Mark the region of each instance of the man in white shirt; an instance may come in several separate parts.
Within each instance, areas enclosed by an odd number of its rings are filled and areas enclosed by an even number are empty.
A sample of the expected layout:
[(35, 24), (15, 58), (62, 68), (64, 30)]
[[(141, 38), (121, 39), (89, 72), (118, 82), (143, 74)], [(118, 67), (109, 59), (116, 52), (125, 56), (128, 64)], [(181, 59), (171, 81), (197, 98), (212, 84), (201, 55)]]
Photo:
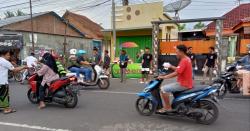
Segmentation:
[[(37, 62), (38, 62), (37, 58), (33, 57), (36, 55), (33, 53), (31, 53), (30, 56), (26, 57), (24, 60), (25, 63), (26, 61), (26, 65), (30, 68), (34, 67), (32, 66), (37, 66)], [(23, 83), (25, 79), (28, 74), (28, 69), (26, 69), (23, 74), (22, 82), (20, 83)]]
[(17, 67), (15, 68), (9, 61), (11, 56), (10, 51), (8, 48), (2, 48), (0, 51), (0, 79), (1, 77), (0, 86), (0, 95), (1, 99), (0, 100), (0, 108), (2, 108), (4, 109), (3, 113), (6, 114), (10, 113), (15, 112), (15, 110), (10, 108), (9, 105), (9, 94), (8, 77), (8, 71), (10, 70), (14, 72), (18, 72), (27, 68), (26, 66), (22, 67)]

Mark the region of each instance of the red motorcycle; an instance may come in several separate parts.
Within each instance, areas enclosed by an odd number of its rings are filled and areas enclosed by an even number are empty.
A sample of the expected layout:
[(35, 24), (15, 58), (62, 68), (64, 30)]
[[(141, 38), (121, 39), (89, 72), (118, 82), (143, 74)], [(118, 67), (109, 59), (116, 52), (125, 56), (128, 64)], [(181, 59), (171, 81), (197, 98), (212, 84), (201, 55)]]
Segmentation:
[[(79, 91), (78, 89), (73, 87), (74, 83), (76, 83), (77, 79), (75, 76), (69, 76), (67, 77), (63, 77), (57, 80), (51, 82), (50, 86), (47, 86), (45, 90), (45, 102), (50, 103), (54, 102), (60, 104), (64, 105), (67, 108), (75, 108), (78, 102), (78, 95), (77, 95)], [(29, 77), (28, 82), (30, 86), (30, 89), (29, 89), (27, 94), (28, 98), (31, 103), (36, 104), (39, 102), (38, 95), (38, 88), (41, 83), (42, 79), (43, 78), (37, 75), (38, 74), (33, 74), (33, 75)]]

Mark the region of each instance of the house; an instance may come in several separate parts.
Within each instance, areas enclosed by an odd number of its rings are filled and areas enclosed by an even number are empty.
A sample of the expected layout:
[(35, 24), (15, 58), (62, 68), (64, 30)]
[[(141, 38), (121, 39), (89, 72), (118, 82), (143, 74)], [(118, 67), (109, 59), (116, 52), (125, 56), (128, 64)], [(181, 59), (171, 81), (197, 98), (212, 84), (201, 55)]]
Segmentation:
[[(118, 6), (116, 8), (116, 22), (115, 20), (116, 28), (116, 34), (117, 36), (116, 40), (116, 44), (115, 46), (113, 41), (112, 35), (112, 31), (111, 29), (103, 30), (103, 32), (108, 33), (110, 33), (109, 34), (111, 38), (111, 50), (112, 56), (119, 57), (118, 56), (121, 48), (121, 44), (125, 42), (133, 42), (135, 43), (139, 46), (136, 48), (125, 49), (129, 55), (129, 56), (132, 61), (136, 61), (136, 55), (140, 50), (145, 48), (146, 47), (152, 48), (152, 21), (161, 20), (169, 20), (173, 19), (163, 12), (163, 2), (153, 2), (155, 3), (135, 4), (136, 5)], [(160, 26), (160, 38), (164, 41), (168, 40), (177, 39), (178, 35), (178, 29), (176, 24), (165, 24)], [(114, 57), (112, 58), (114, 61)]]
[[(245, 3), (247, 4), (242, 4), (238, 6), (222, 16), (223, 18), (224, 16), (223, 25), (223, 37), (224, 37), (223, 41), (228, 43), (229, 46), (228, 51), (230, 57), (234, 57), (233, 56), (242, 54), (244, 49), (241, 49), (244, 47), (241, 43), (240, 41), (248, 41), (249, 37), (243, 38), (241, 33), (241, 37), (240, 35), (239, 32), (241, 28), (240, 28), (242, 23), (245, 23), (241, 21), (249, 17), (250, 17), (250, 3)], [(207, 36), (213, 39), (215, 35), (215, 22), (211, 22), (207, 27), (206, 32), (206, 36)], [(248, 30), (248, 28), (244, 28), (247, 30)], [(246, 21), (245, 24), (247, 23)], [(244, 39), (246, 40), (243, 40)]]
[[(75, 26), (70, 23), (67, 23), (64, 19), (54, 12), (43, 12), (39, 13), (33, 14), (33, 23), (34, 41), (35, 53), (38, 54), (42, 51), (46, 50), (50, 50), (52, 49), (56, 51), (60, 54), (63, 54), (64, 46), (64, 42), (66, 39), (66, 51), (68, 52), (69, 49), (74, 48), (80, 49), (91, 50), (93, 47), (92, 43), (92, 39), (86, 37), (85, 33), (76, 28)], [(0, 36), (18, 35), (22, 37), (22, 42), (21, 47), (17, 47), (20, 53), (22, 59), (28, 55), (32, 51), (31, 30), (31, 24), (30, 15), (26, 15), (24, 16), (20, 16), (8, 18), (0, 20)]]
[(67, 10), (63, 16), (64, 19), (68, 21), (68, 22), (79, 30), (79, 31), (84, 32), (85, 37), (89, 39), (92, 39), (93, 45), (95, 47), (99, 48), (99, 53), (100, 53), (104, 52), (102, 51), (109, 48), (111, 47), (106, 47), (109, 45), (103, 45), (103, 41), (104, 37), (102, 32), (100, 31), (104, 29), (98, 24), (92, 21), (86, 17), (82, 15), (76, 14), (72, 12), (68, 11)]

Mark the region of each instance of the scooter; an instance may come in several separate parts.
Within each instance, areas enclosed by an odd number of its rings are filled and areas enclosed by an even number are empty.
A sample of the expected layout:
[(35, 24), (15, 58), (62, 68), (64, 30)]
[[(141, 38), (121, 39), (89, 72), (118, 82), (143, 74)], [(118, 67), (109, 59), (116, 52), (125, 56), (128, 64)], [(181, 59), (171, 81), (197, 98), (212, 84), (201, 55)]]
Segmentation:
[[(93, 82), (89, 83), (86, 82), (82, 83), (77, 83), (80, 85), (85, 87), (92, 86), (97, 86), (101, 89), (108, 89), (110, 85), (109, 77), (105, 74), (105, 72), (101, 66), (92, 64), (91, 66), (94, 74), (94, 77)], [(71, 73), (67, 73), (66, 77), (67, 76), (73, 75), (76, 76), (76, 73), (70, 72)], [(82, 77), (84, 79), (85, 76), (81, 74), (80, 77)]]
[(216, 97), (215, 94), (217, 90), (217, 87), (209, 86), (205, 86), (198, 87), (198, 86), (190, 90), (188, 90), (180, 92), (173, 92), (172, 109), (174, 109), (170, 112), (162, 113), (156, 112), (163, 107), (162, 102), (160, 95), (160, 87), (163, 81), (163, 80), (159, 79), (155, 79), (147, 84), (145, 89), (141, 92), (136, 95), (139, 97), (136, 102), (136, 108), (140, 115), (149, 116), (153, 114), (154, 113), (162, 115), (187, 117), (196, 120), (198, 123), (203, 124), (211, 124), (217, 120), (219, 113), (219, 111), (217, 105), (218, 102)]
[[(45, 102), (50, 103), (54, 102), (60, 104), (64, 105), (67, 108), (75, 108), (78, 102), (78, 98), (77, 94), (79, 93), (79, 90), (73, 86), (77, 79), (75, 76), (66, 76), (68, 77), (63, 77), (57, 80), (52, 81), (49, 87), (46, 87), (45, 92)], [(36, 74), (31, 75), (28, 80), (30, 86), (28, 92), (27, 91), (27, 96), (30, 102), (34, 104), (36, 104), (39, 102), (38, 95), (38, 88), (41, 83), (42, 79), (42, 77), (40, 77)]]

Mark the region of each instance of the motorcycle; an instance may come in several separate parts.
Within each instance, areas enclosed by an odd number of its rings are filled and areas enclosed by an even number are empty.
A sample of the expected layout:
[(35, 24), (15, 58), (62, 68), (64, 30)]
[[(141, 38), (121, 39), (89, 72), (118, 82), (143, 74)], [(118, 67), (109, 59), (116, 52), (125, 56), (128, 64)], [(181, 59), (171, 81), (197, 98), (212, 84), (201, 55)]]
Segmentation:
[(21, 82), (22, 80), (22, 73), (18, 72), (9, 71), (8, 74), (8, 79), (10, 79), (14, 78), (14, 80), (18, 81), (16, 82)]
[[(77, 79), (75, 76), (69, 76), (67, 77), (63, 77), (57, 80), (52, 81), (49, 87), (48, 85), (45, 90), (45, 102), (50, 103), (54, 102), (60, 104), (64, 105), (67, 108), (75, 108), (78, 102), (78, 98), (77, 94), (79, 93), (77, 88), (72, 87)], [(36, 74), (31, 75), (28, 80), (30, 87), (30, 88), (27, 93), (27, 96), (30, 102), (34, 104), (36, 104), (39, 102), (38, 95), (38, 88), (41, 83), (42, 79), (42, 77), (40, 77)]]
[(218, 87), (217, 96), (218, 98), (223, 99), (229, 90), (229, 93), (240, 93), (239, 89), (237, 85), (237, 78), (235, 74), (236, 74), (237, 68), (237, 64), (232, 64), (234, 65), (231, 65), (227, 67), (226, 68), (226, 72), (221, 74), (220, 76), (213, 81), (213, 84), (217, 84), (219, 88)]
[[(85, 87), (92, 86), (97, 86), (101, 89), (108, 89), (110, 85), (109, 77), (106, 75), (105, 74), (105, 70), (104, 72), (103, 68), (98, 65), (93, 65), (93, 64), (91, 65), (94, 75), (94, 77), (93, 82), (89, 83), (83, 82), (85, 83), (77, 83), (80, 85)], [(76, 76), (76, 73), (74, 73), (70, 72), (72, 73), (67, 73), (66, 77), (67, 76), (74, 75)], [(82, 76), (81, 74), (80, 77), (84, 78), (83, 74)]]
[[(213, 86), (205, 86), (198, 87), (198, 86), (190, 90), (188, 90), (180, 92), (174, 92), (173, 95), (172, 105), (171, 105), (173, 110), (170, 112), (162, 113), (156, 112), (163, 107), (162, 102), (160, 95), (160, 87), (163, 81), (163, 80), (159, 79), (155, 79), (149, 83), (143, 91), (137, 94), (138, 98), (136, 102), (136, 109), (141, 115), (148, 116), (152, 115), (154, 113), (162, 115), (175, 116), (182, 116), (196, 120), (198, 123), (205, 124), (211, 124), (217, 120), (219, 113), (219, 111), (217, 105), (218, 101), (215, 95), (217, 88)], [(207, 116), (210, 115), (210, 117)]]

